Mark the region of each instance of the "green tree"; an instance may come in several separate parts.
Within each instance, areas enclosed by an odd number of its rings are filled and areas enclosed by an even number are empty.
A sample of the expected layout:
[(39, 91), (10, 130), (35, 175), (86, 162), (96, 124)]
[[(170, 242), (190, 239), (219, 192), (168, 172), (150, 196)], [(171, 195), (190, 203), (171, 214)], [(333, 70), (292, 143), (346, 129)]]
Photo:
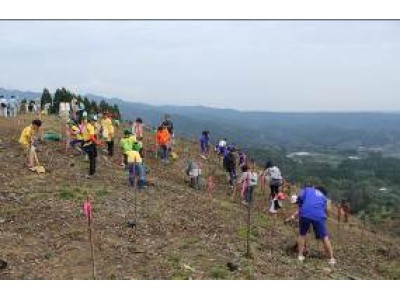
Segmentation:
[(44, 105), (48, 103), (52, 103), (52, 98), (50, 93), (48, 89), (46, 88), (44, 88), (41, 98), (40, 103), (42, 109), (43, 109)]
[(53, 113), (58, 114), (59, 112), (59, 106), (60, 102), (63, 102), (63, 93), (62, 89), (56, 89), (56, 91), (54, 95), (53, 104), (53, 105), (50, 110), (52, 114)]
[(84, 105), (87, 112), (89, 112), (91, 109), (91, 104), (88, 98), (86, 96), (82, 99), (84, 100), (82, 101)]
[(102, 99), (99, 105), (99, 110), (104, 113), (105, 111), (106, 113), (109, 109), (109, 106), (107, 102), (103, 100)]
[(90, 104), (90, 112), (93, 113), (98, 113), (98, 108), (97, 104), (93, 99)]
[(112, 110), (113, 113), (115, 117), (115, 119), (120, 119), (121, 117), (120, 111), (118, 105), (116, 104), (114, 104)]

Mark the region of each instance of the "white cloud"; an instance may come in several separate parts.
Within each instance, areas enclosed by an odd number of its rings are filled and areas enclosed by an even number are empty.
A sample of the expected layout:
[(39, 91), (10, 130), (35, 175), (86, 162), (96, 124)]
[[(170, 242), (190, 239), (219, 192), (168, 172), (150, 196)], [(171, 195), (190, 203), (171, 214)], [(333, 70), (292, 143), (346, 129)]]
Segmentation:
[(0, 86), (36, 90), (40, 90), (45, 86), (53, 89), (64, 85), (78, 92), (89, 92), (135, 100), (148, 101), (158, 104), (198, 104), (258, 110), (378, 110), (400, 110), (400, 83), (398, 72), (400, 68), (400, 21), (338, 21), (334, 22), (320, 21), (159, 21), (23, 21), (1, 21), (0, 26)]

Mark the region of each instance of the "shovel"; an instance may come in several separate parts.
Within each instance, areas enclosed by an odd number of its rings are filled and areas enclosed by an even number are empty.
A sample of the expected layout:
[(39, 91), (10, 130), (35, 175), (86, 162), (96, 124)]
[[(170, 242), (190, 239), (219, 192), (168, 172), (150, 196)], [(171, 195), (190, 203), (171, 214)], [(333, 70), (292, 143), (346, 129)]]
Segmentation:
[(46, 172), (44, 167), (40, 164), (37, 154), (35, 150), (33, 150), (34, 152), (34, 158), (37, 165), (37, 166), (32, 168), (32, 171), (34, 171), (38, 173), (39, 174), (45, 173)]

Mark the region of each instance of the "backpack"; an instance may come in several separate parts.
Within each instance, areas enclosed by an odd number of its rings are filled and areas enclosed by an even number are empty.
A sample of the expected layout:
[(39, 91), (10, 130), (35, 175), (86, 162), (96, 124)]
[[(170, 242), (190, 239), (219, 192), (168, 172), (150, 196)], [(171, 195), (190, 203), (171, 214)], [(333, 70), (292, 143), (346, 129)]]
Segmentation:
[(248, 182), (249, 186), (257, 186), (258, 180), (258, 174), (255, 172), (251, 172), (251, 174), (248, 178)]

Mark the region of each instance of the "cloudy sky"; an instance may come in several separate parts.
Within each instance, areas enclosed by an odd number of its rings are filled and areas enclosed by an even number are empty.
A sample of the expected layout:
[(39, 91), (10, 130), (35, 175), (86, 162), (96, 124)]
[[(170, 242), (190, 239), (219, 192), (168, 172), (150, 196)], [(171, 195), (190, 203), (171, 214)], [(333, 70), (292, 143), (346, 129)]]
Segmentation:
[(287, 111), (400, 111), (400, 22), (392, 21), (78, 21), (0, 21), (0, 87), (39, 91), (46, 87), (53, 91), (58, 87), (64, 86), (78, 93), (91, 93), (153, 104), (202, 105), (250, 110)]

